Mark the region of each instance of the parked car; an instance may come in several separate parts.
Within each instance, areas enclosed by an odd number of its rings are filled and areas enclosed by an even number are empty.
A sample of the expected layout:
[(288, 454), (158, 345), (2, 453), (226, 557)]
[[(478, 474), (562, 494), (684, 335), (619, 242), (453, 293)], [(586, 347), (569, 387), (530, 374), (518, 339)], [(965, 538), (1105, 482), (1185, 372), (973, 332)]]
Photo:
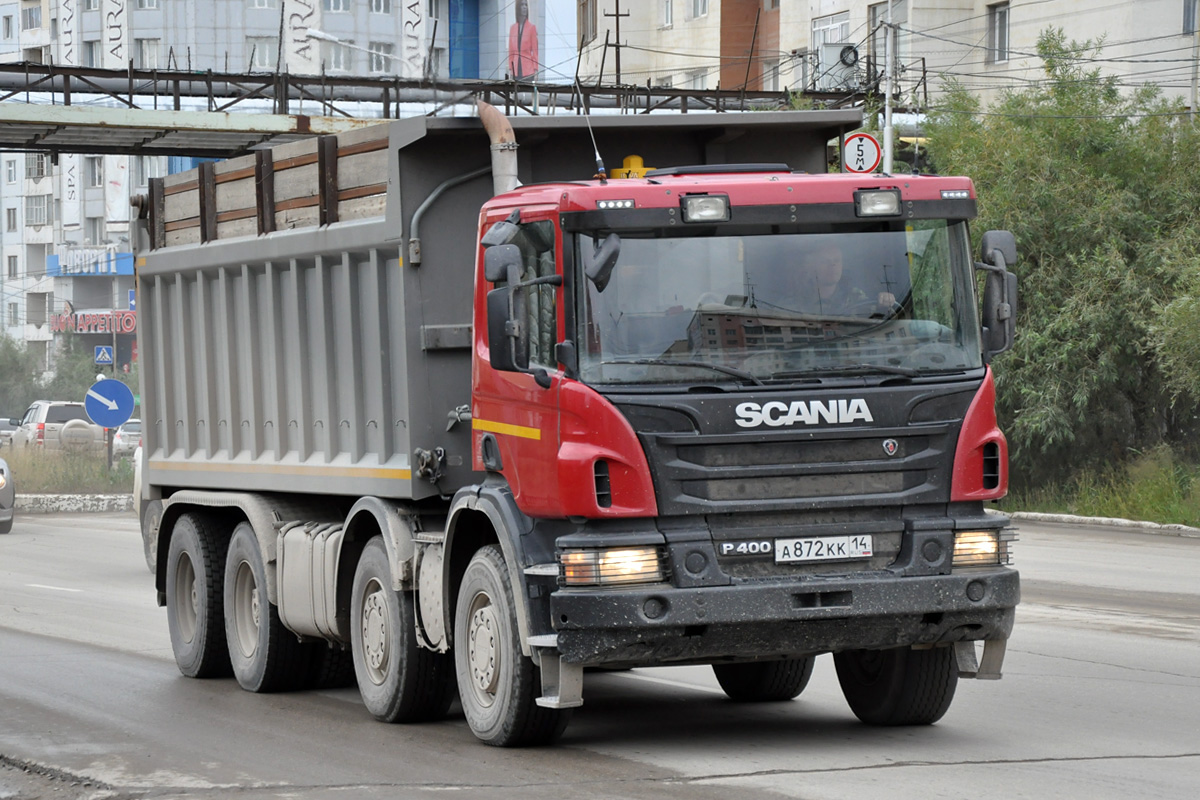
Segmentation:
[(112, 453), (113, 457), (124, 456), (131, 456), (141, 442), (141, 432), (140, 419), (133, 418), (129, 420), (118, 428), (113, 437)]
[(104, 428), (91, 422), (82, 403), (38, 400), (34, 402), (20, 420), (11, 420), (18, 426), (12, 437), (12, 446), (17, 447), (40, 446), (47, 451), (92, 452), (104, 453), (106, 449)]
[(0, 421), (0, 449), (6, 444), (10, 444), (17, 425), (13, 420), (3, 417)]
[(7, 463), (4, 459), (0, 459), (0, 534), (6, 534), (10, 532), (13, 523), (15, 499), (15, 486)]

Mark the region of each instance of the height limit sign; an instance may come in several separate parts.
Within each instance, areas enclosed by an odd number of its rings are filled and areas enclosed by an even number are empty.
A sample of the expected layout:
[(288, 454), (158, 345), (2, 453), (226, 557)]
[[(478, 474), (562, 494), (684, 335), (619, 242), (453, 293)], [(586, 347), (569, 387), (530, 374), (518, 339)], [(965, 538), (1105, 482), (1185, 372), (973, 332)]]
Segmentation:
[(882, 154), (881, 148), (877, 139), (866, 133), (854, 133), (845, 138), (843, 144), (843, 166), (846, 171), (854, 173), (870, 173), (876, 170), (880, 163)]

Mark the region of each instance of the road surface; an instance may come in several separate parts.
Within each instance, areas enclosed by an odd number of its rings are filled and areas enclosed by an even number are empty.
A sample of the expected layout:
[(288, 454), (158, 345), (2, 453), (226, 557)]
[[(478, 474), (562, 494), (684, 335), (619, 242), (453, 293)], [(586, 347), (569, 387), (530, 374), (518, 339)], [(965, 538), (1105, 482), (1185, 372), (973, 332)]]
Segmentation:
[(259, 696), (241, 691), (232, 680), (195, 681), (180, 677), (172, 660), (164, 610), (156, 607), (135, 521), (128, 515), (23, 516), (0, 542), (0, 798), (82, 798), (297, 798), (301, 800), (414, 797), (508, 798), (802, 798), (814, 800), (879, 796), (934, 798), (1109, 798), (1194, 796), (1200, 777), (1200, 540), (1126, 530), (1023, 523), (1015, 551), (1024, 593), (1001, 682), (961, 681), (954, 704), (940, 724), (926, 728), (874, 729), (858, 724), (842, 700), (830, 658), (821, 657), (807, 691), (795, 702), (746, 706), (727, 702), (707, 668), (691, 667), (588, 674), (584, 702), (557, 748), (500, 751), (475, 742), (456, 706), (445, 722), (415, 726), (387, 726), (371, 720), (352, 689)]

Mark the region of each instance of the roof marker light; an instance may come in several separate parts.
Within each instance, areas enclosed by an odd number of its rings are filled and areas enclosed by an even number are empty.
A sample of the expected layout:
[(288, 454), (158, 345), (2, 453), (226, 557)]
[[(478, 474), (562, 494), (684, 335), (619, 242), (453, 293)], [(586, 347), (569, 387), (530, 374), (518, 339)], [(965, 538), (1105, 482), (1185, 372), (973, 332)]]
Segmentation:
[(956, 199), (970, 199), (970, 192), (967, 190), (941, 190), (941, 198), (945, 200)]
[(602, 210), (631, 209), (635, 207), (634, 199), (625, 199), (623, 200), (603, 200), (597, 201), (597, 207)]

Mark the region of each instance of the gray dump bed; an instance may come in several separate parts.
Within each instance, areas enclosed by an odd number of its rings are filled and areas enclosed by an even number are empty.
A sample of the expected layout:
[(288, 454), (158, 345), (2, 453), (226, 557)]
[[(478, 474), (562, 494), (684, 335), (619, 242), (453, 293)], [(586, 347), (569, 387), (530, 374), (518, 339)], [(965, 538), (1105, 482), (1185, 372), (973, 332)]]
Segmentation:
[[(471, 471), (469, 422), (447, 428), (451, 411), (470, 402), (470, 329), (479, 207), (492, 195), (491, 177), (483, 174), (446, 191), (421, 214), (421, 267), (405, 264), (411, 216), (441, 183), (490, 165), (489, 141), (478, 119), (413, 118), (293, 143), (154, 181), (144, 208), (138, 271), (141, 398), (146, 460), (145, 482), (152, 496), (184, 487), (419, 499), (449, 493), (480, 478)], [(592, 118), (597, 140), (611, 167), (633, 153), (656, 166), (749, 162), (784, 162), (796, 169), (825, 172), (827, 140), (858, 125), (858, 111)], [(519, 145), (519, 175), (524, 182), (589, 179), (595, 169), (591, 143), (583, 117), (525, 117), (512, 120)], [(441, 447), (446, 453), (444, 474), (435, 484), (415, 474), (415, 452)]]

